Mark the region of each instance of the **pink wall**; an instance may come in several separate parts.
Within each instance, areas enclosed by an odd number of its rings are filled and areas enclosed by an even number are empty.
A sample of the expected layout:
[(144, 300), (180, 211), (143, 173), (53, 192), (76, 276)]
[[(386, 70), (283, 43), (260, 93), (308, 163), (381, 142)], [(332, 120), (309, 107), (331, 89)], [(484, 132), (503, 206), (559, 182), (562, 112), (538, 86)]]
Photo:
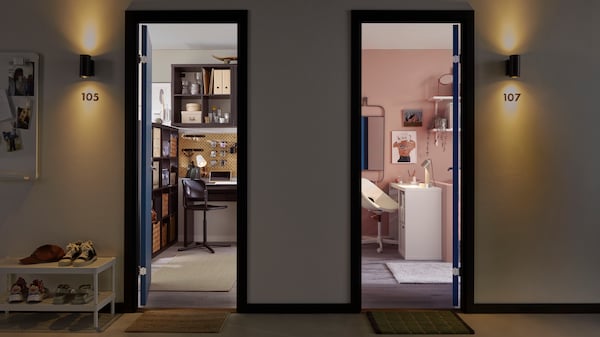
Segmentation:
[[(387, 192), (389, 183), (400, 177), (405, 181), (409, 180), (408, 171), (416, 170), (416, 176), (419, 181), (424, 181), (424, 170), (419, 164), (424, 160), (431, 157), (433, 165), (433, 178), (438, 181), (452, 180), (451, 173), (447, 170), (452, 164), (452, 133), (439, 134), (438, 146), (434, 145), (435, 133), (429, 132), (434, 118), (434, 103), (428, 100), (435, 95), (452, 95), (446, 88), (442, 88), (443, 92), (438, 94), (438, 77), (451, 71), (452, 63), (452, 50), (362, 50), (362, 97), (367, 97), (369, 105), (380, 105), (384, 107), (386, 116), (385, 123), (385, 147), (384, 151), (385, 175), (377, 172), (363, 171), (362, 176), (377, 181), (378, 186)], [(395, 164), (391, 162), (392, 150), (391, 131), (417, 131), (417, 164)], [(419, 109), (423, 111), (423, 127), (403, 127), (402, 109)], [(370, 218), (368, 213), (363, 209), (362, 223), (363, 235), (376, 235), (376, 221)], [(374, 108), (363, 108), (363, 115), (380, 115), (382, 110)], [(440, 104), (440, 111), (445, 111), (446, 104)], [(383, 225), (383, 231), (387, 234), (387, 226)], [(383, 222), (387, 224), (387, 217), (383, 217)]]

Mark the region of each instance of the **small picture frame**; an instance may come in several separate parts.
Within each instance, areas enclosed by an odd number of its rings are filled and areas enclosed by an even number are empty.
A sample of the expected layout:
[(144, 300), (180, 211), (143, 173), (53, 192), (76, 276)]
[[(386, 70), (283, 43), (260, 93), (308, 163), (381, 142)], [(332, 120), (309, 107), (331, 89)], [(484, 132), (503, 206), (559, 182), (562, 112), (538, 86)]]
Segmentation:
[(168, 124), (171, 122), (172, 118), (171, 91), (171, 82), (160, 82), (156, 83), (152, 83), (152, 121), (157, 123)]
[(403, 111), (402, 109), (403, 122), (403, 126), (406, 127), (421, 127), (423, 122), (423, 114), (422, 110), (418, 109), (404, 109)]

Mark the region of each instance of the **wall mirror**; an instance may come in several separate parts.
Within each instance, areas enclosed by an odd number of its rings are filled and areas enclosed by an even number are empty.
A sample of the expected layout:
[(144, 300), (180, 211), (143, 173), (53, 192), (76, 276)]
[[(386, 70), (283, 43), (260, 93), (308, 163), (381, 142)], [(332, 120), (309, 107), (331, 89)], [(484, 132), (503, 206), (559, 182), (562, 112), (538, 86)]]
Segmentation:
[(385, 117), (381, 116), (362, 116), (362, 170), (377, 171), (383, 171), (384, 169), (384, 129)]

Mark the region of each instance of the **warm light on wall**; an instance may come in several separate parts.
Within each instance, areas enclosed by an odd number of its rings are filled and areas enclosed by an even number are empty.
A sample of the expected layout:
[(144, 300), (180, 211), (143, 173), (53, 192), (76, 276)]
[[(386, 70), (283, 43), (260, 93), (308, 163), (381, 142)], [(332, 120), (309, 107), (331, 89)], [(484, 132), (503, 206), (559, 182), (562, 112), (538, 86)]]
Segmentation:
[(511, 83), (504, 87), (502, 91), (501, 97), (503, 104), (504, 111), (511, 113), (516, 113), (518, 105), (522, 102), (523, 98), (523, 93), (521, 89), (515, 84)]
[(89, 21), (85, 24), (85, 28), (82, 31), (83, 34), (82, 39), (82, 43), (83, 47), (86, 52), (91, 52), (96, 50), (98, 46), (98, 26), (96, 22)]
[[(99, 105), (94, 103), (99, 101), (99, 96), (98, 91), (99, 91), (98, 87), (95, 82), (81, 82), (86, 84), (82, 86), (74, 96), (77, 97), (78, 105), (82, 106), (84, 112), (90, 112), (94, 111)], [(98, 97), (98, 98), (94, 99), (94, 96)]]
[(114, 10), (103, 1), (71, 1), (69, 6), (55, 6), (56, 13), (53, 13), (56, 18), (56, 24), (58, 28), (69, 42), (74, 53), (80, 54), (101, 55), (112, 49), (112, 41), (120, 37), (122, 33), (120, 25), (114, 24)]
[(503, 50), (509, 52), (513, 52), (517, 47), (518, 42), (517, 35), (514, 23), (505, 22), (502, 29), (500, 29), (501, 35), (501, 45)]
[[(477, 26), (478, 35), (497, 53), (503, 55), (507, 55), (514, 54), (518, 51), (524, 53), (528, 51), (528, 47), (533, 37), (540, 33), (540, 22), (546, 6), (542, 1), (504, 0), (502, 1), (485, 1), (485, 4), (474, 4), (478, 19)], [(476, 10), (481, 7), (481, 11)]]

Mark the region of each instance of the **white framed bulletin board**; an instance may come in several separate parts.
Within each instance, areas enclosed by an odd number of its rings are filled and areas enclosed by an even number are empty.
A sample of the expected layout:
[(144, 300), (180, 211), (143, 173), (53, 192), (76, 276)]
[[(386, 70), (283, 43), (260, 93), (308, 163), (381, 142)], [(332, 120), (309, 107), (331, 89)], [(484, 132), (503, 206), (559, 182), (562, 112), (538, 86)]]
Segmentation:
[(29, 52), (0, 52), (0, 180), (31, 180), (39, 178), (39, 165), (38, 132), (39, 110), (38, 106), (40, 94), (39, 86), (40, 70), (40, 58), (38, 54)]

